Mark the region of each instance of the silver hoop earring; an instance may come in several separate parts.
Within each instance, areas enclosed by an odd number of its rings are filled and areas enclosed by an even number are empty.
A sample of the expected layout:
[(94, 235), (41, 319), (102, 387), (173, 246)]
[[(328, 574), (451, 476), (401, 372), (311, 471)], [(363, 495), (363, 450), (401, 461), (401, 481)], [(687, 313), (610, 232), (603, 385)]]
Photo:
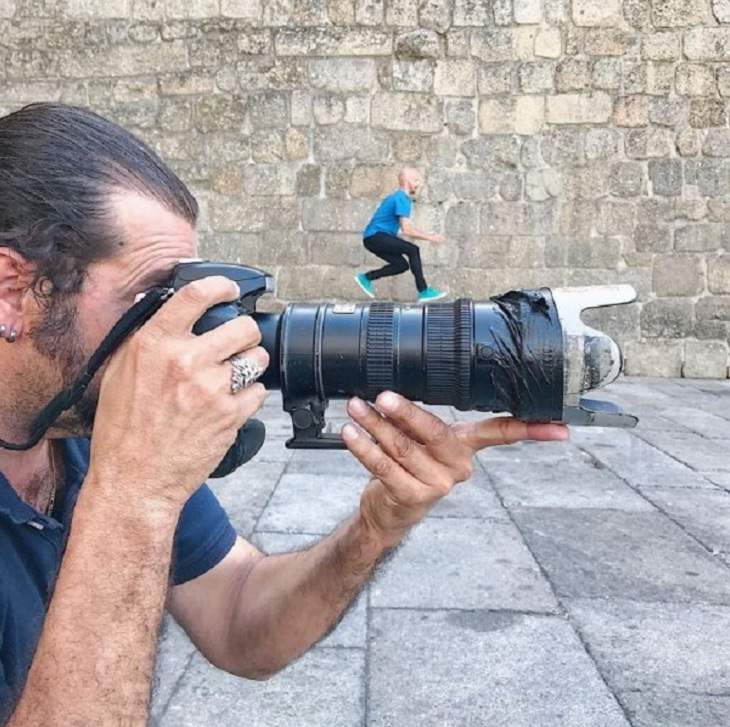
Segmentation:
[(4, 338), (5, 337), (6, 327), (4, 324), (0, 324), (0, 338)]
[(18, 334), (16, 330), (17, 329), (12, 328), (7, 338), (7, 342), (10, 343), (14, 343), (17, 339)]

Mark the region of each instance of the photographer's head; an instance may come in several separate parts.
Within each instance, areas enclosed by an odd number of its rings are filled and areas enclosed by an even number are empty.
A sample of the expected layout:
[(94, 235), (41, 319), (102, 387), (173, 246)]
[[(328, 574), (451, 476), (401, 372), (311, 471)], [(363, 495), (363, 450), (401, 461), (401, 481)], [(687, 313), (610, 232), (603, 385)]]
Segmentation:
[[(0, 406), (0, 422), (9, 438), (22, 439), (31, 420), (53, 395), (75, 378), (84, 362), (139, 293), (163, 279), (178, 259), (196, 255), (197, 203), (186, 187), (147, 145), (117, 125), (85, 109), (47, 103), (28, 106), (0, 119), (0, 321), (6, 341), (0, 341), (0, 365), (4, 383)], [(76, 408), (58, 421), (64, 433), (89, 431), (99, 390), (97, 384)]]

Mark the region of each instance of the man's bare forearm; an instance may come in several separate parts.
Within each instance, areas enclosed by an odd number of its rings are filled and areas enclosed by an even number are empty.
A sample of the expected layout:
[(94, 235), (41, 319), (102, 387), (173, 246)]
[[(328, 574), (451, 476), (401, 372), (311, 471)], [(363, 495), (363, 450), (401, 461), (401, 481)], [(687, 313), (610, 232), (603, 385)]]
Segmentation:
[(236, 652), (232, 661), (238, 665), (234, 671), (248, 677), (265, 677), (274, 673), (302, 654), (337, 623), (390, 546), (374, 534), (358, 513), (345, 522), (332, 534), (310, 549), (300, 552), (266, 557), (257, 562), (242, 584), (231, 626), (231, 643)]
[(414, 227), (410, 227), (403, 230), (403, 234), (407, 236), (412, 238), (417, 239), (428, 241), (435, 241), (439, 237), (437, 234), (424, 231)]
[(78, 500), (69, 541), (42, 633), (23, 692), (8, 727), (29, 727), (43, 724), (67, 726), (106, 725), (143, 726), (147, 724), (157, 634), (167, 591), (173, 537), (177, 519), (174, 507), (136, 503), (126, 495), (124, 483), (101, 483), (87, 477)]

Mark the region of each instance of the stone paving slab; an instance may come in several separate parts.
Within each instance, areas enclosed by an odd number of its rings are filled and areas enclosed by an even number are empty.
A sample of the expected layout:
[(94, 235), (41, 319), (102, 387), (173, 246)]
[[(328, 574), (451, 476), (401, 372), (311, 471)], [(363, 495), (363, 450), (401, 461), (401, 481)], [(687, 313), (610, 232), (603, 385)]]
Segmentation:
[(530, 477), (526, 476), (524, 458), (509, 461), (493, 460), (488, 467), (490, 476), (505, 505), (510, 508), (519, 506), (540, 507), (621, 509), (626, 510), (653, 510), (652, 506), (625, 483), (594, 458), (575, 448), (563, 457), (547, 463), (533, 464), (530, 468)]
[(302, 474), (288, 474), (282, 476), (258, 524), (258, 530), (275, 532), (328, 533), (357, 509), (361, 493), (366, 483), (362, 476), (342, 475), (335, 473), (328, 475)]
[(681, 523), (685, 530), (690, 533), (712, 552), (730, 553), (730, 493), (723, 490), (681, 490), (674, 488), (646, 488), (643, 492), (649, 499), (677, 522)]
[(653, 692), (622, 692), (619, 697), (634, 727), (695, 727), (699, 724), (703, 727), (726, 727), (730, 722), (730, 696), (710, 696), (689, 694), (675, 691)]
[(730, 608), (697, 604), (657, 603), (635, 602), (621, 599), (611, 600), (566, 599), (565, 604), (609, 685), (617, 691), (639, 691), (655, 689), (699, 695), (727, 695), (730, 691)]
[(591, 509), (587, 510), (520, 508), (512, 512), (530, 548), (561, 597), (629, 598), (637, 600), (724, 603), (730, 604), (730, 579), (723, 563), (712, 558), (699, 544), (659, 512), (635, 512)]
[(371, 586), (371, 606), (376, 607), (483, 609), (506, 609), (524, 611), (548, 612), (556, 610), (557, 604), (550, 588), (513, 524), (481, 520), (462, 519), (457, 523), (451, 520), (428, 519), (417, 526), (376, 577)]
[(250, 727), (289, 727), (293, 725), (328, 725), (332, 727), (362, 727), (364, 712), (365, 651), (361, 649), (315, 648), (275, 678), (262, 682), (250, 681), (226, 674), (208, 664), (200, 654), (196, 654), (180, 682), (164, 714), (159, 720), (159, 727)]
[(699, 472), (709, 472), (713, 471), (730, 472), (730, 437), (709, 440), (701, 435), (693, 433), (663, 432), (649, 431), (640, 433), (641, 437), (657, 448), (689, 466)]
[(687, 487), (715, 487), (710, 480), (665, 452), (640, 438), (636, 434), (622, 430), (611, 430), (603, 428), (575, 428), (571, 434), (574, 443), (589, 453), (618, 476), (634, 487), (655, 486), (660, 483), (664, 486)]
[[(370, 649), (369, 725), (373, 727), (582, 727), (593, 725), (604, 727), (626, 727), (628, 723), (616, 701), (608, 690), (572, 628), (562, 618), (486, 612), (400, 611), (375, 609), (372, 618)], [(406, 664), (408, 679), (404, 681)]]
[(271, 496), (284, 471), (286, 462), (252, 461), (227, 477), (217, 480), (211, 480), (209, 484), (229, 516), (238, 533), (245, 537), (253, 532), (255, 525)]

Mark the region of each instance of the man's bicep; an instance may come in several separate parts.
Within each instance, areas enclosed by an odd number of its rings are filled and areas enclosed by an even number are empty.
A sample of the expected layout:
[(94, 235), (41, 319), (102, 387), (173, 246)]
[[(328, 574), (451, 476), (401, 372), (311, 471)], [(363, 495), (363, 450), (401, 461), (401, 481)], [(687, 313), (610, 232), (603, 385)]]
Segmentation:
[(197, 647), (211, 663), (223, 669), (229, 667), (229, 631), (241, 588), (252, 568), (264, 556), (257, 548), (239, 536), (230, 551), (217, 565), (196, 578), (171, 589), (168, 608), (175, 619), (183, 628)]

